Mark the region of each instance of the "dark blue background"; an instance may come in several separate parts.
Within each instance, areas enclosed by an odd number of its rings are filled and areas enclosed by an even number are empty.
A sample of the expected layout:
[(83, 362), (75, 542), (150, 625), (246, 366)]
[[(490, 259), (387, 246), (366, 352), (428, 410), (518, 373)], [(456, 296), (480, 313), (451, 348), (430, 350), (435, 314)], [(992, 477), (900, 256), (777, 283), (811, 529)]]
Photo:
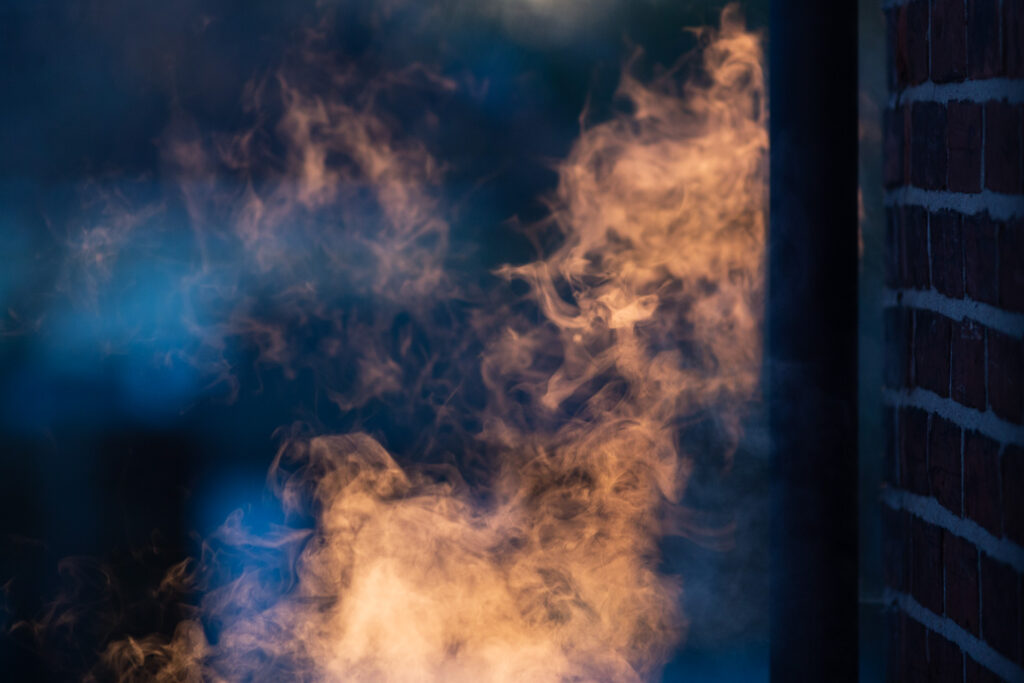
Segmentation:
[[(9, 0), (0, 7), (0, 530), (0, 579), (8, 585), (2, 626), (41, 614), (47, 602), (76, 581), (57, 571), (62, 558), (85, 558), (71, 565), (85, 597), (102, 593), (97, 566), (111, 568), (124, 604), (144, 594), (166, 567), (197, 548), (196, 542), (240, 505), (272, 519), (275, 507), (263, 491), (265, 471), (274, 453), (273, 429), (300, 416), (337, 430), (347, 426), (317, 396), (314, 378), (247, 369), (245, 348), (237, 350), (241, 392), (232, 403), (183, 363), (155, 367), (145, 359), (181, 343), (181, 331), (163, 323), (176, 302), (165, 294), (159, 272), (145, 272), (116, 301), (116, 309), (84, 314), (65, 305), (57, 291), (64, 226), (77, 220), (86, 183), (115, 178), (131, 178), (133, 194), (160, 194), (158, 139), (178, 106), (203, 126), (230, 130), (242, 123), (239, 104), (245, 82), (279, 63), (300, 28), (316, 20), (315, 3), (267, 1)], [(528, 220), (544, 214), (538, 198), (555, 186), (550, 160), (564, 157), (578, 131), (578, 115), (590, 97), (592, 120), (607, 116), (622, 61), (636, 45), (644, 46), (646, 65), (673, 63), (695, 43), (681, 27), (715, 23), (721, 2), (610, 2), (571, 30), (455, 8), (441, 19), (426, 16), (417, 3), (372, 27), (366, 8), (341, 8), (329, 31), (338, 52), (389, 67), (415, 60), (437, 65), (446, 74), (490, 79), (486, 97), (453, 97), (442, 104), (443, 129), (459, 133), (432, 141), (436, 155), (451, 164), (445, 199), (457, 208), (452, 229), (456, 244), (474, 245), (462, 267), (481, 270), (529, 257), (523, 238), (501, 226), (512, 215)], [(698, 474), (692, 501), (738, 522), (737, 551), (712, 551), (680, 538), (665, 541), (665, 568), (683, 573), (692, 635), (665, 680), (767, 680), (763, 452), (745, 447), (728, 478), (712, 456)], [(86, 625), (37, 649), (21, 630), (2, 641), (2, 668), (10, 680), (64, 680), (88, 668), (109, 630), (85, 618)], [(415, 420), (381, 417), (376, 426), (399, 454), (416, 429)], [(100, 342), (126, 324), (152, 332), (121, 354), (109, 355)], [(174, 614), (141, 611), (113, 629), (160, 630), (174, 624)], [(764, 26), (766, 1), (744, 3), (751, 25)]]

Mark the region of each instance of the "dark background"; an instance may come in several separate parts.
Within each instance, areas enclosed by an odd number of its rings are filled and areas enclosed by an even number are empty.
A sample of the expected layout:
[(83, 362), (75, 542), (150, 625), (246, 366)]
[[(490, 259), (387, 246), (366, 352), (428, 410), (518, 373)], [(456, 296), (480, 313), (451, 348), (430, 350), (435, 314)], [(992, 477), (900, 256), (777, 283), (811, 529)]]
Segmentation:
[[(84, 616), (74, 627), (49, 634), (41, 649), (22, 627), (0, 641), (0, 665), (8, 680), (65, 680), (88, 669), (101, 642), (114, 633), (165, 630), (174, 623), (174, 612), (134, 611), (126, 623), (106, 616), (143, 598), (166, 568), (186, 555), (236, 507), (273, 515), (263, 478), (275, 451), (274, 428), (303, 416), (334, 430), (347, 426), (317, 400), (314, 378), (255, 369), (238, 350), (239, 394), (234, 401), (179, 364), (155, 366), (147, 360), (182, 341), (158, 304), (159, 279), (129, 287), (107, 307), (85, 313), (68, 304), (60, 289), (62, 240), (80, 215), (88, 186), (114, 178), (132, 178), (132, 192), (157, 194), (161, 180), (158, 141), (177, 111), (186, 111), (200, 126), (230, 130), (242, 123), (239, 104), (246, 81), (280, 63), (301, 28), (317, 21), (314, 2), (195, 0), (167, 3), (120, 0), (7, 2), (0, 5), (0, 545), (0, 580), (6, 586), (2, 628), (45, 615), (48, 602), (71, 590)], [(377, 12), (339, 5), (328, 36), (339, 53), (392, 66), (421, 60), (447, 75), (490, 79), (486, 97), (446, 101), (441, 113), (460, 134), (434, 141), (437, 155), (454, 166), (444, 191), (455, 212), (453, 240), (475, 245), (463, 267), (480, 269), (527, 258), (530, 250), (520, 235), (502, 227), (513, 216), (526, 220), (544, 215), (538, 198), (555, 187), (550, 161), (564, 157), (578, 132), (579, 114), (589, 100), (592, 121), (607, 116), (622, 62), (639, 45), (646, 51), (642, 69), (675, 62), (696, 43), (682, 27), (715, 24), (722, 2), (603, 2), (576, 16), (529, 10), (529, 1), (504, 0), (480, 10), (477, 3), (439, 3), (423, 11), (416, 2), (381, 19)], [(738, 522), (735, 551), (712, 550), (678, 537), (665, 540), (665, 569), (683, 573), (691, 635), (665, 680), (766, 680), (765, 497), (763, 433), (756, 418), (728, 476), (713, 455), (698, 468), (689, 501)], [(375, 425), (398, 453), (416, 430), (415, 419), (380, 419)], [(105, 342), (128, 326), (151, 332), (112, 353)], [(767, 1), (743, 3), (751, 26), (765, 26)]]

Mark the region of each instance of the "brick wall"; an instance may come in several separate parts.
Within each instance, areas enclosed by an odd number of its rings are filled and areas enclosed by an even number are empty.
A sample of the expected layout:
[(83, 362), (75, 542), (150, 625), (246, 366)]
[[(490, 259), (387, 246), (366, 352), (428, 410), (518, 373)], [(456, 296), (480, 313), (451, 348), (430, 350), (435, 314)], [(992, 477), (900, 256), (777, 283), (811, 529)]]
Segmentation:
[(884, 116), (884, 174), (887, 210), (887, 264), (884, 316), (886, 335), (885, 408), (887, 481), (882, 494), (886, 583), (891, 612), (890, 680), (981, 681), (1024, 680), (1024, 336), (1024, 8), (1024, 0), (898, 0), (885, 4), (890, 98)]

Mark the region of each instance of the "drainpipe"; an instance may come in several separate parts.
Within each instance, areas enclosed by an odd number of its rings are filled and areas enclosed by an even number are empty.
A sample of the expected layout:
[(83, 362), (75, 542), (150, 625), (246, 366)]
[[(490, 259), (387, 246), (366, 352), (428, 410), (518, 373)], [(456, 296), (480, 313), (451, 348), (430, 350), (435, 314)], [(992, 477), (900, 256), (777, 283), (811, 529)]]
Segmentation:
[(780, 683), (799, 681), (857, 681), (857, 368), (856, 364), (858, 240), (857, 163), (857, 3), (814, 0), (773, 0), (771, 4), (770, 46), (770, 93), (771, 177), (767, 327), (767, 379), (773, 465), (773, 501), (771, 577), (771, 680)]

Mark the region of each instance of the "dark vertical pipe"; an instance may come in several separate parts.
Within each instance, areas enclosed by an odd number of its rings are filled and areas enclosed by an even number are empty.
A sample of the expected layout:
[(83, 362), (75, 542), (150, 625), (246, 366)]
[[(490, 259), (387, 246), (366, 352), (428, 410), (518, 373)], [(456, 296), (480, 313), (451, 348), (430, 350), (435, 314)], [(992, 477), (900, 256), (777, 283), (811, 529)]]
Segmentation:
[(850, 682), (857, 680), (857, 457), (856, 445), (857, 233), (857, 3), (816, 0), (772, 0), (770, 35), (771, 216), (769, 245), (768, 378), (774, 468), (771, 679), (776, 682), (811, 681)]

